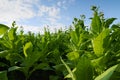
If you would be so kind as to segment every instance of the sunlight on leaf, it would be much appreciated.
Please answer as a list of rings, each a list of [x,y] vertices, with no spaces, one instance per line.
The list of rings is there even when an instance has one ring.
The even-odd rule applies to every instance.
[[[9,28],[8,26],[1,24],[0,25],[0,35],[4,34]]]

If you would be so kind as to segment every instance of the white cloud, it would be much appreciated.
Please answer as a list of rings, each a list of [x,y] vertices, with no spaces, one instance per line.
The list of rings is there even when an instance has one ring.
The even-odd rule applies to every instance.
[[[50,7],[43,5],[39,6],[39,8],[38,15],[42,17],[43,16],[45,16],[58,19],[59,18],[60,18],[59,12],[60,14],[60,9],[56,7],[50,6],[52,7],[48,6]]]
[[[31,4],[37,3],[37,0],[1,0],[0,3],[0,21],[3,22],[15,21],[13,20],[18,21],[24,19],[28,19],[34,17],[35,15],[33,8],[33,5]]]
[[[55,29],[61,29],[59,28],[65,29],[64,25],[60,23],[58,23],[58,21],[61,17],[60,12],[61,11],[60,7],[56,6],[57,5],[51,6],[47,6],[43,4],[40,4],[40,0],[1,0],[0,3],[0,23],[3,22],[5,22],[7,24],[11,24],[11,22],[15,21],[19,23],[19,21],[21,21],[22,19],[22,21],[36,17],[40,17],[41,19],[43,16],[45,21],[46,19],[45,23],[46,22],[48,23],[50,31],[53,32],[54,32]],[[23,26],[25,32],[31,31],[37,33],[35,32],[39,32],[43,33],[44,29],[44,25],[45,27],[47,24],[45,24],[42,26],[34,26],[23,24],[17,24],[18,26],[21,25]],[[61,5],[66,3],[66,0],[62,0],[62,3],[59,3],[59,6],[61,6]],[[36,6],[36,10],[35,8]]]
[[[32,18],[36,16],[41,17],[39,18],[43,17],[47,18],[44,20],[53,21],[51,22],[56,22],[58,18],[59,20],[60,18],[60,8],[53,6],[46,6],[42,4],[39,3],[41,2],[38,3],[39,0],[1,0],[0,3],[0,22],[7,22],[18,21]],[[37,7],[37,11],[34,10],[35,5]]]
[[[67,9],[70,4],[71,6],[72,2],[73,4],[75,0],[58,0],[57,5],[59,7],[64,8],[62,9]]]
[[[64,1],[59,1],[57,2],[57,6],[63,8],[63,9],[67,9],[66,0],[62,0]]]
[[[60,9],[55,7],[51,7],[50,9],[49,7],[49,16],[55,18],[60,18],[59,13],[60,13]]]

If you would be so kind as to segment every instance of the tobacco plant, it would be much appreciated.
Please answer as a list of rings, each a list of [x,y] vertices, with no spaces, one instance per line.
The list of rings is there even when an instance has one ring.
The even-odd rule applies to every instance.
[[[75,17],[72,25],[69,29],[65,31],[59,30],[54,33],[50,33],[49,29],[45,28],[44,34],[39,34],[41,33],[36,34],[29,32],[25,35],[23,30],[19,31],[20,32],[17,31],[18,27],[15,22],[13,22],[11,27],[9,27],[3,24],[0,24],[0,80],[119,80],[120,78],[120,46],[119,41],[120,43],[120,25],[118,24],[113,24],[114,20],[116,20],[116,18],[107,18],[109,19],[104,18],[104,14],[98,10],[99,9],[95,6],[94,5],[91,9],[93,12],[93,16],[89,19],[91,19],[91,24],[88,28],[84,23],[85,17],[83,14],[80,19]]]

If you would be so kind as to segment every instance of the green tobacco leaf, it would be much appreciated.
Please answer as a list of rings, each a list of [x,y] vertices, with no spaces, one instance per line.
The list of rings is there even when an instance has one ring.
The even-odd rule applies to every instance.
[[[0,44],[1,44],[7,48],[10,49],[14,48],[13,47],[12,42],[8,39],[8,35],[6,34],[4,35],[3,36],[1,40],[0,38]]]
[[[94,15],[93,19],[92,17],[91,29],[92,33],[94,33],[97,34],[95,33],[99,34],[102,30],[101,22],[100,17],[99,17],[97,12],[95,12]]]
[[[103,72],[106,68],[106,66],[107,58],[103,56],[100,57],[96,59],[91,60],[91,65],[94,67],[98,74]]]
[[[103,73],[94,79],[97,80],[109,80],[112,75],[113,74],[115,70],[118,65],[114,65],[116,66],[112,66],[112,67],[108,69]]]
[[[8,80],[7,75],[7,71],[0,71],[0,80]]]
[[[118,65],[110,78],[110,80],[120,80],[120,64],[118,64]]]
[[[82,43],[84,39],[84,37],[85,37],[87,36],[83,33],[81,33],[79,39],[78,45],[79,47]]]
[[[16,65],[18,63],[22,62],[24,59],[20,54],[16,53],[9,53],[6,57],[7,60],[9,60],[11,65]]]
[[[118,31],[116,30],[120,29],[119,25],[114,24],[114,25],[111,26],[111,29],[115,31]]]
[[[92,79],[93,75],[92,68],[90,60],[85,57],[81,57],[81,58],[78,63],[76,67],[76,71],[74,72],[76,76],[77,79],[75,80],[94,80]]]
[[[15,36],[16,28],[11,28],[8,33],[8,36],[10,40],[14,40],[15,38]]]
[[[60,64],[53,66],[57,72],[58,71],[66,70],[65,66],[63,64]]]
[[[27,53],[27,51],[30,52],[32,51],[32,48],[33,46],[31,42],[29,42],[25,44],[24,49],[24,53],[25,57],[27,57],[29,53]]]
[[[93,80],[92,77],[93,77],[92,66],[89,64],[91,64],[90,60],[84,57],[82,57],[79,61],[76,67],[72,70],[72,75],[73,73],[76,77],[76,80]],[[66,78],[71,78],[70,72],[69,74],[64,77]]]
[[[116,21],[116,18],[110,18],[108,19],[107,19],[104,26],[105,28],[109,28],[110,27],[110,23],[111,25],[115,19]]]
[[[13,66],[9,68],[8,71],[8,72],[16,70],[18,70],[22,67],[15,66]]]
[[[21,65],[22,66],[24,66],[24,72],[27,73],[30,67],[34,66],[34,64],[37,60],[38,62],[38,59],[44,54],[39,53],[41,52],[36,51],[34,52],[33,52],[25,58],[25,59]],[[40,67],[40,66],[36,66],[35,68]],[[42,64],[41,66],[42,67]]]
[[[0,35],[4,34],[9,28],[9,27],[3,24],[0,24]]]
[[[72,41],[76,46],[79,40],[77,39],[79,39],[76,33],[74,32],[76,31],[72,31],[71,33],[71,37]]]
[[[61,57],[60,56],[61,61],[64,65],[69,73],[72,79],[72,80],[76,80],[76,78],[74,74],[71,70],[69,66],[65,63]]]
[[[103,43],[104,45],[104,39],[107,38],[105,37],[109,35],[110,31],[111,30],[107,29],[103,31],[96,37],[96,38],[92,40],[93,48],[94,51],[97,56],[101,56],[103,54],[104,50]]]
[[[13,48],[12,44],[8,41],[4,40],[1,40],[0,43],[1,43],[7,48],[12,49]]]
[[[71,60],[75,60],[79,58],[79,53],[75,51],[73,52],[71,52],[67,54],[68,59]]]

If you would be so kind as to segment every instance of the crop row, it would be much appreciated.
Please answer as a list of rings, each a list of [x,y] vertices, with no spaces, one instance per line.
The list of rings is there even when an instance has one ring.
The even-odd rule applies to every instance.
[[[105,19],[103,13],[99,12],[97,7],[94,6],[92,7],[93,15],[91,19],[91,24],[89,29],[84,23],[84,18],[85,18],[84,14],[80,19],[76,18],[74,18],[73,25],[73,27],[71,27],[67,30],[65,31],[59,30],[54,33],[50,33],[50,31],[46,29],[45,28],[44,34],[39,34],[41,33],[35,34],[29,31],[26,35],[22,29],[20,32],[15,31],[17,30],[17,26],[14,21],[11,28],[3,24],[0,24],[0,37],[1,35],[0,42],[0,80],[120,80],[120,29],[120,25],[118,24],[112,24],[115,19],[116,21],[116,18],[111,18]]]

